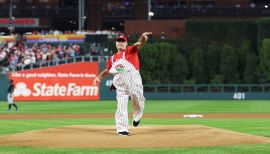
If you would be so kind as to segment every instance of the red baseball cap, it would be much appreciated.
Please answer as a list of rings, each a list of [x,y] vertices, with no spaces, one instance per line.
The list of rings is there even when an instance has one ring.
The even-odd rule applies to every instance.
[[[126,42],[127,42],[127,38],[125,36],[121,35],[122,36],[118,36],[116,40],[116,41],[123,40]]]

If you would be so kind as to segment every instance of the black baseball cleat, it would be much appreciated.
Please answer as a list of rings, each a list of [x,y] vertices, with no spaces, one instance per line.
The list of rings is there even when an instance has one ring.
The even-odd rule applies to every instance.
[[[133,124],[133,126],[136,127],[139,125],[140,121],[140,120],[136,122],[134,119]]]
[[[130,133],[126,131],[122,131],[124,132],[118,132],[118,135],[123,136],[130,136]]]

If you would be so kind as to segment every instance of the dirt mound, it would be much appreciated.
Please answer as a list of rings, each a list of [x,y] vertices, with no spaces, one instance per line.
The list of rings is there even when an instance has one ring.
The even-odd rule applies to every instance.
[[[198,125],[185,125],[163,126],[141,126],[137,128],[130,128],[131,136],[126,137],[117,135],[114,126],[83,126],[76,125],[72,126],[69,126],[36,131],[26,132],[3,136],[0,137],[0,145],[26,146],[37,147],[65,147],[88,148],[126,148],[141,147],[139,148],[148,147],[186,147],[209,146],[237,145],[246,144],[265,144],[270,143],[270,139],[269,138],[239,133],[231,131]]]

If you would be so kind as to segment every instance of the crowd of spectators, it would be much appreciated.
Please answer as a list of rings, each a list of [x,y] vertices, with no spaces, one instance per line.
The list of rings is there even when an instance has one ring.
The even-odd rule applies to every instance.
[[[120,32],[110,31],[111,30],[93,31],[66,31],[62,32],[57,30],[44,30],[42,31],[36,31],[28,32],[23,35],[13,35],[15,38],[15,42],[10,42],[0,41],[0,67],[2,68],[4,67],[8,69],[8,71],[20,70],[26,68],[31,65],[32,66],[38,65],[39,66],[44,66],[48,65],[48,62],[58,63],[72,59],[76,57],[88,56],[96,56],[109,55],[114,51],[108,49],[108,47],[102,43],[98,42],[70,43],[50,43],[46,42],[42,43],[27,43],[24,36],[27,35],[51,35],[68,34],[97,35],[102,34],[102,35],[106,34],[108,37],[108,39],[114,38],[121,34]],[[56,63],[52,65],[57,65]]]
[[[35,31],[24,33],[27,35],[55,35],[68,34],[85,35],[106,35],[109,37],[107,38],[112,38],[117,36],[122,33],[120,31],[110,30],[99,30],[95,31],[89,30],[75,31],[77,30],[72,31],[68,30],[64,31],[54,30],[43,30],[39,31]]]
[[[81,55],[81,49],[79,45],[77,44],[62,45],[60,44],[55,46],[49,43],[38,44],[36,43],[31,45],[27,45],[22,42],[16,42],[18,43],[10,42],[8,43],[1,44],[0,49],[0,66],[8,67],[11,70],[19,70],[23,67],[33,64],[37,64],[41,65],[46,63],[49,61],[60,61],[62,60],[72,58]]]
[[[90,41],[82,43],[50,43],[46,42],[42,43],[27,43],[25,35],[48,35],[71,34],[80,34],[84,35],[86,34],[91,35],[106,34],[107,39],[115,39],[118,35],[123,34],[119,31],[104,30],[100,31],[66,31],[62,32],[57,30],[45,30],[41,31],[36,31],[28,32],[23,35],[14,35],[15,39],[15,42],[10,42],[0,41],[0,68],[3,67],[8,69],[8,71],[12,71],[24,69],[28,68],[27,66],[35,67],[61,64],[61,62],[80,57],[91,57],[97,58],[97,56],[107,56],[113,54],[114,50],[114,44],[110,47],[103,42]],[[137,33],[133,36],[126,35],[129,40],[137,40],[141,34]],[[166,33],[162,32],[160,39],[166,39]],[[58,64],[47,64],[53,62]]]

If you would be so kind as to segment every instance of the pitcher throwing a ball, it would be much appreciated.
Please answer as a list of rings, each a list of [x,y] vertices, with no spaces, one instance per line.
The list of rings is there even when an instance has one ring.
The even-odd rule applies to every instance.
[[[140,50],[148,40],[148,36],[152,32],[144,32],[141,36],[136,43],[130,46],[127,46],[127,39],[125,36],[121,36],[117,37],[116,44],[117,52],[108,59],[106,68],[94,79],[94,85],[96,85],[100,82],[102,78],[108,75],[109,73],[114,75],[113,82],[112,86],[116,88],[117,109],[115,115],[117,134],[124,136],[129,136],[128,127],[129,127],[128,122],[128,104],[129,96],[131,97],[133,112],[133,126],[136,127],[139,125],[141,117],[142,117],[144,108],[144,103],[145,99],[143,95],[143,89],[142,80],[139,71],[140,65],[139,61],[138,54]]]

